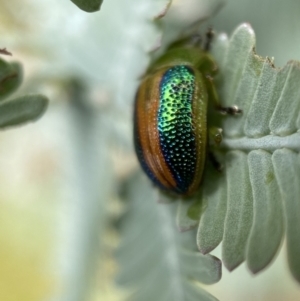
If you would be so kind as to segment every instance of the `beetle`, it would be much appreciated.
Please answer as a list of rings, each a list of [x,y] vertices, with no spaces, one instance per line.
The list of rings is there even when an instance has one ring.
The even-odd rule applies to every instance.
[[[221,141],[221,130],[208,131],[207,120],[208,105],[211,101],[222,114],[237,114],[242,111],[235,106],[226,108],[220,106],[213,78],[217,72],[217,66],[213,58],[208,51],[213,31],[209,31],[207,35],[207,42],[204,49],[200,48],[199,41],[189,37],[172,43],[164,54],[157,59],[150,67],[143,78],[137,90],[134,108],[134,143],[137,156],[142,168],[155,185],[167,192],[182,196],[189,196],[195,193],[200,185],[202,178],[208,151],[208,136],[212,137],[218,145]],[[214,133],[209,136],[208,132]]]

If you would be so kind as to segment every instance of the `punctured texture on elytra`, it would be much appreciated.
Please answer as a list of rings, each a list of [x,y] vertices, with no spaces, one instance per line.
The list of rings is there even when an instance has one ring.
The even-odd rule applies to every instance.
[[[188,64],[180,64],[172,66],[159,68],[154,72],[144,78],[137,92],[134,117],[134,138],[137,155],[143,169],[153,182],[162,189],[181,195],[190,195],[196,191],[201,181],[205,158],[207,133],[206,132],[207,94],[203,78],[199,71]]]

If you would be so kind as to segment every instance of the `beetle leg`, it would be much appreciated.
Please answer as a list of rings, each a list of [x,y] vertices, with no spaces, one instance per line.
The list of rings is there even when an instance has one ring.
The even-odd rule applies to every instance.
[[[221,172],[223,170],[223,166],[217,159],[213,152],[209,151],[208,153],[208,157],[211,163],[215,169],[219,172]]]
[[[237,107],[238,106],[226,107],[221,107],[221,105],[218,109],[219,112],[223,115],[237,115],[242,113],[242,110]]]
[[[217,127],[212,127],[208,129],[208,138],[210,146],[219,146],[222,141],[222,129]],[[222,164],[218,161],[212,150],[209,150],[208,153],[208,157],[211,162],[213,166],[217,171],[221,171],[223,168]]]
[[[219,146],[222,141],[222,129],[220,128],[214,127],[210,127],[208,131],[208,135],[209,143],[215,145],[215,146]]]
[[[207,86],[208,87],[209,99],[214,103],[215,109],[221,113],[223,115],[237,115],[242,113],[242,110],[240,109],[236,106],[235,105],[230,107],[222,107],[220,103],[219,97],[214,84],[213,79],[210,75],[205,75]]]

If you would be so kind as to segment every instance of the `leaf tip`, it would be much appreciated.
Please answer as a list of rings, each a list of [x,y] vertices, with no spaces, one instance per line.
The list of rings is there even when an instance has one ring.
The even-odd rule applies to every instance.
[[[217,40],[221,42],[225,42],[228,41],[228,35],[225,33],[223,32],[219,34],[218,33]]]
[[[254,266],[249,266],[249,265],[248,263],[248,268],[251,273],[251,274],[255,275],[259,273],[261,271],[262,271],[263,268],[262,267]]]
[[[211,256],[213,257],[215,265],[215,268],[217,272],[217,278],[216,282],[218,282],[222,277],[222,261],[218,258],[212,255]]]
[[[223,258],[223,263],[225,267],[226,267],[229,272],[231,272],[239,266],[240,266],[240,264],[244,261],[234,262],[229,262],[224,259]]]
[[[256,42],[256,38],[255,33],[250,23],[242,23],[235,29],[232,35],[231,39],[235,39],[236,36],[238,36],[242,38],[244,40],[249,40],[250,42],[253,46],[254,47]]]
[[[211,252],[212,250],[212,249],[198,244],[198,250],[199,250],[201,254],[205,255]]]
[[[245,22],[241,24],[239,24],[241,25],[237,27],[237,31],[239,30],[246,31],[251,35],[255,35],[255,33],[250,23],[246,22]]]
[[[38,118],[45,113],[46,110],[49,104],[49,100],[48,97],[45,96],[40,94],[37,94],[36,96],[37,98],[38,103],[39,101],[40,107],[40,115],[36,118]]]
[[[298,283],[299,285],[300,283],[300,275],[299,271],[293,270],[295,269],[290,269],[293,277],[294,277],[294,278]]]

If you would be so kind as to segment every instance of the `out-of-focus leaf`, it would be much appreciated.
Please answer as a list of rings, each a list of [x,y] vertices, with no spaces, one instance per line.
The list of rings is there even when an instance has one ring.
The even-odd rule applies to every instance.
[[[107,223],[107,203],[111,197],[114,183],[110,166],[110,160],[108,155],[106,129],[103,125],[101,118],[88,103],[85,87],[80,80],[71,79],[65,87],[69,94],[68,104],[64,109],[63,119],[65,123],[64,141],[62,149],[62,155],[64,159],[63,170],[64,184],[62,188],[64,205],[67,209],[61,217],[60,222],[69,226],[60,228],[59,233],[59,238],[63,243],[64,250],[57,259],[60,263],[64,262],[60,284],[64,289],[58,292],[54,299],[68,301],[80,301],[89,299],[91,288],[93,287],[99,256],[103,250],[103,238]]]
[[[94,12],[100,10],[101,5],[103,1],[104,0],[70,0],[75,4],[81,9],[87,12]]]
[[[88,79],[89,83],[109,97],[109,105],[106,112],[103,117],[106,119],[106,124],[110,124],[110,128],[114,143],[119,143],[131,150],[132,146],[128,138],[131,134],[131,127],[130,123],[132,111],[132,103],[139,80],[146,70],[150,60],[150,52],[159,47],[162,36],[162,29],[154,21],[156,17],[161,15],[166,12],[171,0],[157,0],[153,1],[143,0],[109,0],[104,3],[105,9],[105,13],[95,14],[91,16],[80,16],[81,23],[79,24],[77,33],[68,37],[68,43],[66,46],[69,52],[64,62],[70,64],[74,68],[76,73],[80,73]],[[78,34],[82,36],[90,36],[84,43],[78,38]]]
[[[13,92],[19,87],[22,81],[22,66],[18,63],[12,62],[14,63],[9,63],[1,59],[0,60],[0,102]]]
[[[127,211],[120,225],[121,242],[116,255],[119,265],[118,283],[134,289],[128,300],[141,301],[170,301],[196,301],[217,300],[196,284],[195,280],[209,285],[216,282],[221,278],[221,262],[216,258],[210,255],[203,255],[197,251],[195,241],[195,231],[190,231],[182,233],[178,232],[175,222],[174,215],[177,204],[157,204],[149,181],[139,174],[126,183],[126,197]]]
[[[48,100],[45,96],[39,95],[29,95],[14,99],[8,102],[3,103],[0,107],[0,128],[4,128],[19,125],[27,122],[36,120],[44,113],[46,109],[48,104]]]

